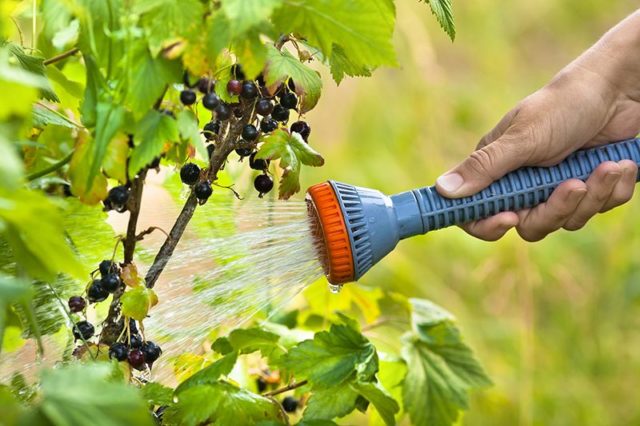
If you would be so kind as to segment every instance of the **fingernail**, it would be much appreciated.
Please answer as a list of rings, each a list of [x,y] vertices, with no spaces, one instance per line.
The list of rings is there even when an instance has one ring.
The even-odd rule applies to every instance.
[[[610,185],[616,183],[621,177],[621,173],[616,173],[618,172],[614,173],[608,173],[605,177],[605,182]]]
[[[461,175],[457,173],[449,173],[439,177],[437,180],[437,184],[444,190],[448,192],[453,192],[460,188],[464,182],[464,181]]]

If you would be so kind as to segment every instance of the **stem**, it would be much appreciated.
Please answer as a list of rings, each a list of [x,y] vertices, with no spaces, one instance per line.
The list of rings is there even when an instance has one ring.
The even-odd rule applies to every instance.
[[[263,396],[275,396],[282,393],[299,388],[307,384],[309,380],[302,380],[302,381],[294,383],[292,383],[284,387],[268,392],[263,394]]]
[[[122,240],[124,249],[124,264],[128,264],[132,263],[137,239],[136,233],[137,223],[141,205],[141,201],[147,169],[143,169],[133,181],[131,187],[129,199],[127,207],[130,213],[127,229],[126,237]],[[107,317],[105,320],[100,337],[100,343],[104,343],[110,345],[116,341],[121,333],[124,325],[123,318],[120,318],[121,307],[120,298],[125,290],[123,285],[114,292]]]
[[[65,165],[71,160],[73,154],[73,150],[69,154],[57,162],[41,170],[32,173],[26,176],[27,181],[32,181],[55,171],[61,168]]]
[[[43,61],[43,65],[47,66],[56,63],[74,55],[79,52],[79,48],[76,47],[57,55]]]
[[[124,263],[127,264],[132,263],[137,239],[136,233],[137,223],[140,211],[142,194],[143,192],[144,182],[147,172],[146,168],[138,174],[132,183],[128,208],[130,212],[130,217],[128,223],[126,236],[123,242],[124,250]]]
[[[155,258],[145,278],[147,288],[153,288],[161,273],[171,257],[176,247],[196,209],[197,205],[197,199],[192,191],[169,234]],[[217,146],[211,159],[207,173],[207,179],[212,182],[216,180],[218,172],[225,162],[227,157],[236,147],[236,143],[240,137],[243,127],[253,120],[254,115],[253,108],[253,101],[242,106],[243,110],[243,114],[241,118],[237,119],[232,115],[231,122],[228,132],[221,143]]]

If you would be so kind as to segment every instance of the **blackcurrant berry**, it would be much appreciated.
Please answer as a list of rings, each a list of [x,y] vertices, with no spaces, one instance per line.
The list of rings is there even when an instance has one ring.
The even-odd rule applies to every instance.
[[[136,369],[141,370],[144,368],[145,360],[144,355],[142,351],[138,349],[134,349],[129,352],[128,357],[128,361],[131,366]]]
[[[231,116],[231,110],[229,106],[223,103],[219,103],[219,104],[215,109],[216,116],[218,120],[223,120],[221,121],[228,120]]]
[[[200,168],[196,164],[192,163],[188,163],[183,165],[180,171],[180,176],[183,183],[189,185],[194,185],[199,180],[200,172]]]
[[[246,141],[251,142],[255,140],[258,136],[258,131],[254,125],[248,124],[246,125],[245,125],[242,131],[242,138]]]
[[[256,86],[253,82],[249,81],[245,81],[242,85],[242,89],[240,95],[240,96],[246,99],[254,99],[258,94],[258,90]]]
[[[112,293],[118,289],[121,285],[121,281],[120,277],[116,274],[109,274],[103,277],[101,281],[101,285],[104,289],[110,293]]]
[[[251,168],[255,170],[264,170],[268,168],[269,162],[268,160],[260,159],[255,159],[256,153],[252,153],[249,160],[250,168]]]
[[[108,291],[102,287],[101,280],[94,280],[87,291],[87,297],[89,302],[92,303],[100,302],[106,299],[109,295]]]
[[[118,271],[118,267],[114,261],[110,260],[104,260],[100,262],[99,267],[99,271],[101,275],[101,276],[105,276],[111,273],[114,273]]]
[[[290,91],[294,91],[295,93],[296,87],[294,80],[291,78],[290,78],[287,83],[287,86]]]
[[[293,123],[290,128],[291,132],[295,132],[300,134],[302,136],[303,140],[307,141],[310,134],[311,130],[310,126],[304,121],[298,121],[294,123]]]
[[[234,151],[241,157],[245,157],[248,156],[252,153],[252,149],[250,148],[238,148]]]
[[[187,89],[184,90],[180,92],[180,100],[184,105],[188,106],[194,104],[196,101],[197,97],[195,92],[191,90]]]
[[[87,321],[80,321],[74,325],[73,332],[74,337],[77,341],[81,339],[86,340],[90,339],[94,334],[95,330],[93,325]]]
[[[65,183],[61,185],[63,194],[65,197],[69,197],[73,196],[73,194],[71,190],[71,186],[70,185]]]
[[[260,128],[263,133],[270,133],[276,129],[278,128],[278,122],[272,118],[265,118],[261,121]]]
[[[230,69],[231,76],[238,80],[243,80],[247,77],[246,76],[242,68],[241,64],[233,64]]]
[[[86,303],[86,302],[84,298],[79,296],[73,296],[69,298],[68,303],[69,308],[72,313],[75,313],[80,312],[85,309]]]
[[[212,81],[205,77],[201,77],[198,81],[197,85],[198,89],[201,93],[206,94],[213,91],[214,86]]]
[[[213,191],[210,183],[205,181],[203,182],[199,182],[194,188],[194,192],[196,197],[200,204],[204,204],[211,195]]]
[[[289,118],[289,109],[286,108],[279,104],[276,104],[273,111],[271,115],[274,120],[281,122],[287,122]]]
[[[280,98],[280,103],[283,107],[288,109],[292,109],[296,108],[298,99],[297,100],[297,96],[293,93],[290,92],[285,94]]]
[[[147,341],[143,343],[143,344],[141,349],[144,355],[146,361],[150,366],[159,358],[162,353],[161,349],[158,345],[151,341]]]
[[[202,103],[205,108],[211,111],[215,110],[220,104],[220,100],[218,96],[217,96],[214,91],[209,93],[205,94],[202,99]]]
[[[273,104],[271,100],[264,98],[262,98],[257,102],[255,107],[256,113],[265,116],[270,115],[273,110]]]
[[[282,399],[282,406],[285,411],[285,412],[292,413],[296,411],[298,407],[299,401],[295,398],[291,396],[288,396]]]
[[[220,122],[216,120],[212,120],[205,125],[203,129],[205,137],[207,140],[211,140],[215,137],[214,136],[219,134],[221,126]]]
[[[262,195],[268,193],[274,187],[274,183],[271,177],[265,174],[261,174],[256,177],[254,181],[254,188]]]
[[[112,344],[109,350],[109,358],[114,359],[118,361],[122,361],[127,360],[128,356],[128,351],[129,353],[127,346],[123,343],[117,342]]]
[[[117,186],[111,189],[108,194],[108,199],[113,206],[124,206],[128,200],[129,196],[129,190],[123,185]]]
[[[240,80],[232,79],[227,84],[227,90],[230,94],[235,95],[239,95],[242,91],[243,84]]]
[[[207,146],[207,150],[209,158],[211,158],[212,157],[215,150],[215,146],[214,144],[210,144]]]
[[[143,341],[139,334],[131,334],[129,338],[129,347],[133,349],[139,349],[143,346]]]
[[[265,391],[267,389],[268,385],[266,381],[261,377],[259,377],[256,381],[256,386],[259,393],[261,393]]]
[[[262,73],[255,77],[256,82],[259,87],[264,87],[266,86],[266,82]]]

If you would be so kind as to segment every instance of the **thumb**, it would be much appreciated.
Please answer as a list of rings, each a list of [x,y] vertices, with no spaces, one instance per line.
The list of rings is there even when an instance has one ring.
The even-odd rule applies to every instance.
[[[488,186],[493,182],[511,171],[523,166],[533,146],[533,141],[528,141],[526,136],[516,138],[506,133],[493,142],[475,151],[465,160],[457,166],[439,177],[436,182],[436,188],[441,195],[451,198],[458,198],[473,195]]]

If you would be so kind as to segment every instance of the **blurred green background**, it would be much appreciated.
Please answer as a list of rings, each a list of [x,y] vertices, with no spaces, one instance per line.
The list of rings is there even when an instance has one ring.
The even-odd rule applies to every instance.
[[[487,243],[471,238],[455,228],[406,241],[361,280],[362,285],[379,286],[430,299],[452,311],[458,317],[462,331],[496,383],[492,389],[474,395],[471,410],[464,416],[464,425],[621,425],[640,424],[637,384],[640,374],[640,268],[636,253],[640,248],[640,233],[635,218],[640,210],[640,199],[594,220],[578,233],[559,232],[536,244],[525,243],[513,232],[498,243]],[[606,30],[638,7],[628,0],[478,0],[453,2],[458,31],[456,42],[451,44],[421,3],[405,0],[399,2],[396,38],[401,68],[378,70],[371,79],[349,79],[336,88],[327,74],[320,106],[307,117],[313,129],[310,141],[326,156],[325,168],[303,170],[303,187],[330,178],[393,193],[428,184],[470,152],[478,141],[515,103],[549,81],[555,73],[598,39]]]

